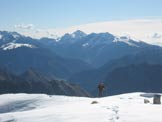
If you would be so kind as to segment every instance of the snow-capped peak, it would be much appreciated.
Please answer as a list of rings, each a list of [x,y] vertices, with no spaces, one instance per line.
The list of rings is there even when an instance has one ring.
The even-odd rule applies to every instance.
[[[133,43],[132,42],[130,38],[131,37],[125,36],[120,36],[122,37],[117,37],[112,41],[115,42],[123,42],[131,46],[135,46],[137,47],[139,46]]]
[[[13,40],[17,40],[21,38],[21,37],[25,37],[24,36],[16,32],[0,31],[0,39],[4,42],[12,42]]]
[[[16,39],[22,36],[23,35],[21,35],[16,32],[11,32],[10,34]]]
[[[10,50],[15,49],[21,47],[35,48],[36,47],[30,44],[14,43],[12,41],[11,43],[7,43],[7,44],[1,46],[0,48],[2,48],[4,50]]]
[[[81,38],[87,35],[83,32],[79,30],[78,30],[74,32],[70,35],[74,38]]]

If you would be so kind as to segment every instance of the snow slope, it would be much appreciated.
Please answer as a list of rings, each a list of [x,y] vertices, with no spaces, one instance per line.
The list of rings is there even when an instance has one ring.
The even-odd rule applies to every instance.
[[[25,44],[21,43],[23,44],[19,43],[15,43],[11,42],[12,43],[8,43],[6,44],[1,46],[0,48],[2,48],[4,50],[10,50],[15,49],[21,47],[35,48],[35,46],[29,44]]]
[[[123,36],[119,37],[117,37],[112,41],[114,42],[118,43],[116,42],[122,42],[128,44],[130,46],[132,46],[139,47],[139,46],[132,43],[129,37]]]
[[[128,94],[123,94],[121,95],[102,98],[90,98],[78,97],[56,96],[51,96],[40,94],[11,94],[0,95],[0,122],[162,122],[162,105],[153,105],[152,102],[152,98],[146,98],[139,95],[143,93],[132,93]],[[144,104],[144,99],[148,99],[152,103]],[[97,101],[97,104],[92,104],[91,105],[92,101]]]

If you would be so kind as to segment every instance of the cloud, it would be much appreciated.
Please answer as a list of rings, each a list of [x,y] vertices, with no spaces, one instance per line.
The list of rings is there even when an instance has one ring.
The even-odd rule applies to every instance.
[[[40,29],[42,28],[36,29],[37,28],[31,29],[29,29],[33,27],[33,25],[31,24],[24,25],[26,24],[17,25],[16,27],[23,28],[28,28],[29,31],[27,32],[23,32],[23,33],[35,38],[48,37],[54,38],[55,37],[59,37],[65,34],[66,33],[71,33],[77,30],[79,30],[83,31],[88,34],[94,32],[98,33],[103,32],[108,32],[113,34],[117,36],[129,35],[130,37],[136,40],[140,40],[144,41],[148,43],[155,44],[160,44],[160,42],[162,46],[162,39],[161,41],[162,35],[162,19],[156,19],[152,18],[154,19],[141,19],[125,20],[113,21],[109,21],[93,23],[86,24],[82,25],[74,26],[66,28],[52,28]],[[56,35],[58,36],[55,36]]]
[[[75,26],[63,29],[58,29],[57,31],[63,34],[66,32],[72,33],[73,31],[77,30],[81,30],[87,33],[98,32],[96,33],[104,32],[108,32],[113,34],[117,36],[121,36],[126,34],[130,36],[132,39],[144,41],[148,43],[155,44],[161,44],[162,46],[162,39],[161,41],[162,31],[162,19],[134,19],[132,20],[111,21],[101,22],[87,24],[83,25]],[[54,33],[56,30],[53,30]],[[153,37],[154,34],[154,39]],[[158,34],[155,34],[156,33]]]
[[[34,25],[32,24],[18,24],[14,26],[16,29],[24,29],[29,30],[34,28]]]

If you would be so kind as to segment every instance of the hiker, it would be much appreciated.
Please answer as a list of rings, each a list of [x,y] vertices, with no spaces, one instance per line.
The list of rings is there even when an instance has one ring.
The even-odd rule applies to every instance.
[[[98,96],[101,97],[103,96],[103,91],[105,87],[103,83],[101,81],[98,86],[98,90],[99,92]]]

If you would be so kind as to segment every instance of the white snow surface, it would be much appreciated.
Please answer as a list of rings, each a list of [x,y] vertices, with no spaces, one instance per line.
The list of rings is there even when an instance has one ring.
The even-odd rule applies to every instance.
[[[82,44],[83,47],[87,47],[89,44],[90,43],[86,43]]]
[[[20,35],[15,33],[11,35],[16,39],[20,37]]]
[[[149,97],[143,97],[139,95],[145,93],[130,93],[128,94],[124,94],[120,95],[101,98],[89,98],[79,97],[57,96],[50,96],[42,94],[8,94],[0,95],[0,122],[162,122],[162,105],[156,105],[152,104],[153,99]],[[150,103],[144,105],[144,99],[149,99]],[[91,105],[92,101],[97,101],[97,104],[92,104]],[[148,94],[144,96],[149,96]]]
[[[72,38],[75,38],[77,36],[73,33],[71,34]]]
[[[20,43],[10,42],[12,43],[8,43],[6,44],[1,46],[0,48],[2,48],[4,50],[10,50],[15,49],[21,47],[25,47],[34,48],[36,47],[30,44],[26,44]]]
[[[130,42],[130,38],[125,36],[121,36],[123,37],[117,37],[112,41],[116,43],[117,42],[123,42],[130,46],[133,46],[138,47],[138,45],[136,45]]]

